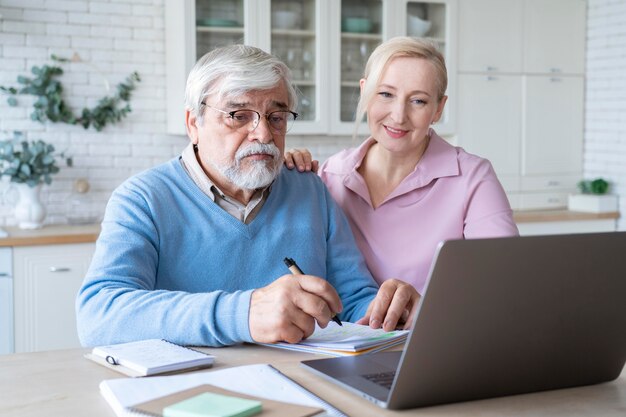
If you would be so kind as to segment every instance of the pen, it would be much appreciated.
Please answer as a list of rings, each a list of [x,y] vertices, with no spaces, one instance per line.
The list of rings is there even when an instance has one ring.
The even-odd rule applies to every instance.
[[[284,257],[284,262],[292,274],[297,275],[304,275],[304,274],[293,259],[288,257]],[[336,315],[332,315],[332,320],[340,326],[342,326],[341,322]]]

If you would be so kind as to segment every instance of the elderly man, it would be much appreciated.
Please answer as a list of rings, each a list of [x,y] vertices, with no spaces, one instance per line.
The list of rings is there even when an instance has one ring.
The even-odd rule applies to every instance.
[[[286,133],[298,115],[291,110],[297,102],[289,71],[281,61],[257,48],[238,45],[216,49],[200,59],[189,74],[186,90],[186,128],[191,142],[181,156],[129,179],[115,190],[109,202],[91,266],[77,297],[78,332],[84,346],[161,337],[180,344],[218,346],[246,342],[297,342],[312,333],[316,322],[323,328],[336,313],[341,320],[367,322],[372,327],[395,328],[399,321],[409,322],[415,312],[419,296],[412,287],[397,280],[387,281],[379,291],[368,271],[351,235],[346,219],[316,175],[281,170]],[[286,257],[294,258],[308,275],[290,275],[282,260]]]

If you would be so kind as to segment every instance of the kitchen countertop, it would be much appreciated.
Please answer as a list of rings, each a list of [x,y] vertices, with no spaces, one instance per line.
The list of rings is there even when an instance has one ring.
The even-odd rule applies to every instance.
[[[610,219],[616,219],[620,217],[620,213],[616,212],[596,213],[571,211],[563,209],[558,210],[539,210],[515,211],[513,216],[516,223],[550,222],[595,220]]]
[[[27,230],[23,230],[16,227],[4,227],[3,229],[8,232],[8,236],[0,239],[0,247],[5,246],[30,246],[35,245],[58,244],[85,243],[95,242],[100,232],[100,224],[87,224],[83,225],[45,225],[42,229]]]
[[[23,230],[16,227],[7,227],[3,228],[8,232],[8,236],[0,239],[0,246],[21,246],[55,244],[87,243],[96,241],[100,231],[100,224],[88,224],[84,225],[47,225],[40,229],[30,230]],[[555,210],[514,211],[514,219],[516,223],[554,222],[611,219],[616,219],[620,217],[620,212],[597,213],[577,212],[560,209],[562,210]]]

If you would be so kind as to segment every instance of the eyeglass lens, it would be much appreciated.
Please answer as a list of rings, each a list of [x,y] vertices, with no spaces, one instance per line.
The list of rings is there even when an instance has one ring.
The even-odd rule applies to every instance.
[[[260,115],[258,112],[250,110],[238,110],[230,113],[227,120],[232,128],[237,129],[247,127],[252,130],[256,129],[260,119]],[[294,114],[288,111],[276,111],[267,115],[266,118],[271,128],[278,132],[287,132],[291,127],[295,118]]]

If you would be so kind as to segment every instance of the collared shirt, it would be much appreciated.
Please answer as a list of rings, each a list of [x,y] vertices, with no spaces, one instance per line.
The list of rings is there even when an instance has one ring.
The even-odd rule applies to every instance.
[[[367,185],[364,179],[357,170],[375,140],[370,138],[357,148],[343,151],[331,157],[320,167],[319,174],[335,199],[346,213],[358,245],[365,258],[370,271],[379,284],[392,277],[410,283],[422,294],[433,257],[440,241],[454,239],[513,236],[518,234],[507,197],[489,161],[466,152],[461,148],[452,146],[431,130],[429,146],[415,168],[375,210],[372,205]]]
[[[198,161],[194,145],[191,142],[183,151],[180,158],[181,163],[185,170],[193,181],[201,190],[205,194],[221,208],[234,217],[246,224],[252,222],[264,204],[270,192],[271,185],[264,188],[255,190],[252,197],[246,206],[237,200],[226,195],[216,186],[206,174]]]

